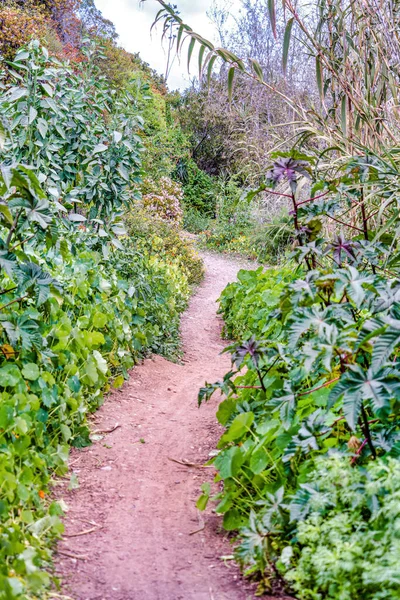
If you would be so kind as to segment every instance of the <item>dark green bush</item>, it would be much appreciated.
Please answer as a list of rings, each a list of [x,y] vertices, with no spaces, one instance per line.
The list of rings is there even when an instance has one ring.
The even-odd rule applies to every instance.
[[[215,215],[216,203],[216,191],[214,179],[199,168],[193,160],[186,161],[188,162],[183,162],[175,172],[174,177],[180,180],[183,186],[184,194],[183,202],[185,207],[189,209],[196,209],[201,215],[212,217]]]

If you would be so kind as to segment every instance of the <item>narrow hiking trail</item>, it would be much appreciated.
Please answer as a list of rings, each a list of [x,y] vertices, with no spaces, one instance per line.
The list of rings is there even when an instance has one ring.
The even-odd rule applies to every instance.
[[[59,546],[57,570],[64,582],[63,593],[78,600],[247,600],[254,597],[250,588],[242,579],[233,562],[220,557],[233,553],[228,538],[220,533],[220,519],[209,509],[201,515],[195,507],[201,484],[213,478],[213,469],[188,468],[169,459],[199,464],[206,462],[222,431],[215,418],[217,398],[199,410],[197,406],[197,391],[206,381],[215,381],[230,368],[229,356],[220,354],[225,345],[221,337],[221,323],[216,314],[216,300],[225,286],[236,279],[237,272],[244,265],[222,256],[205,254],[206,278],[194,296],[182,321],[182,335],[185,354],[183,365],[173,364],[160,357],[149,359],[133,370],[130,381],[121,390],[113,392],[94,418],[93,430],[109,431],[118,423],[119,427],[89,448],[73,452],[71,459],[72,469],[79,479],[80,488],[64,495],[69,508],[66,520],[66,536]]]

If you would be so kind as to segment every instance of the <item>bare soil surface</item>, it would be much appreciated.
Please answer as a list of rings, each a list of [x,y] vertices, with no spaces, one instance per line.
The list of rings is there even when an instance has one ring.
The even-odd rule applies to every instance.
[[[174,460],[202,465],[207,461],[222,431],[215,418],[217,398],[201,409],[197,409],[197,391],[204,383],[218,380],[230,367],[229,357],[220,354],[225,345],[221,337],[221,322],[216,315],[216,301],[225,286],[235,280],[239,268],[252,266],[217,255],[206,254],[206,278],[195,294],[182,321],[182,334],[185,356],[183,365],[173,364],[160,357],[149,359],[132,371],[131,378],[121,390],[113,392],[96,415],[93,430],[108,431],[119,425],[112,433],[107,433],[90,448],[73,452],[70,465],[79,480],[80,488],[63,495],[69,508],[66,520],[66,535],[58,547],[57,570],[63,581],[63,593],[77,600],[247,600],[254,598],[254,589],[244,582],[232,560],[220,558],[232,555],[232,546],[227,536],[220,531],[222,521],[209,509],[200,515],[195,506],[202,482],[213,479],[214,470],[183,466]]]

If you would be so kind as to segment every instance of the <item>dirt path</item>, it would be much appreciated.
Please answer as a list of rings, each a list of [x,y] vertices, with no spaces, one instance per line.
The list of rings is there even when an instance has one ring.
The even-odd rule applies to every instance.
[[[132,372],[131,379],[122,390],[114,392],[96,415],[94,429],[109,430],[118,422],[121,426],[88,449],[74,452],[71,460],[72,468],[79,478],[80,488],[64,496],[69,507],[66,528],[68,536],[94,529],[91,533],[75,537],[66,537],[59,547],[58,571],[64,580],[64,592],[76,600],[246,600],[254,597],[249,588],[242,580],[232,561],[222,561],[220,557],[232,554],[228,539],[218,532],[220,521],[210,510],[201,516],[194,506],[202,484],[214,471],[188,468],[172,462],[170,458],[198,463],[206,462],[221,432],[215,417],[217,399],[199,410],[196,403],[197,390],[206,380],[215,381],[229,369],[229,357],[219,355],[224,346],[220,336],[221,321],[216,317],[216,300],[227,283],[235,280],[240,263],[217,255],[205,255],[207,274],[183,318],[182,333],[185,352],[185,365],[173,364],[159,357],[146,361]],[[80,559],[70,558],[66,554],[79,555]]]

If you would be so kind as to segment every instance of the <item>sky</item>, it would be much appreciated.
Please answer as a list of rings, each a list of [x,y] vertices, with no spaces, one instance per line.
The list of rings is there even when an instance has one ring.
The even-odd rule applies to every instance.
[[[119,44],[130,52],[140,52],[141,58],[147,62],[161,74],[165,74],[166,62],[166,53],[161,44],[162,25],[150,33],[151,26],[158,11],[161,7],[156,0],[147,0],[142,4],[137,0],[96,0],[96,7],[102,11],[104,16],[113,22],[119,35]],[[183,20],[199,34],[213,42],[217,41],[217,33],[216,28],[207,15],[207,12],[213,4],[213,0],[173,0],[180,10]],[[175,59],[168,81],[170,89],[183,89],[189,85],[190,77],[187,71],[185,52],[183,52],[181,60]],[[232,6],[233,11],[237,10],[240,4],[240,0],[223,0]],[[194,54],[192,61],[193,66],[191,75],[195,77],[197,61]]]

